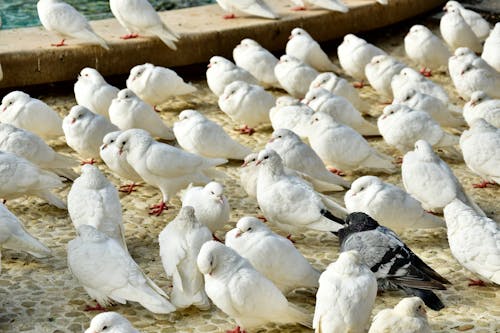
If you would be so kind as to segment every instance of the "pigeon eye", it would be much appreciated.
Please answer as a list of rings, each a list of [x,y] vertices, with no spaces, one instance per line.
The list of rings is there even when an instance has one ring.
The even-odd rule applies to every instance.
[[[106,330],[108,327],[109,326],[103,326],[102,330]]]
[[[246,230],[249,231],[253,229],[250,227]]]
[[[361,191],[362,191],[366,188],[364,187],[362,187],[358,190]]]
[[[374,63],[378,63],[377,64],[381,62],[378,60]]]
[[[269,157],[270,156],[265,156],[264,159],[268,159]]]
[[[213,195],[215,194],[213,191],[209,192]]]
[[[110,140],[110,143],[113,143],[114,141],[115,140]]]

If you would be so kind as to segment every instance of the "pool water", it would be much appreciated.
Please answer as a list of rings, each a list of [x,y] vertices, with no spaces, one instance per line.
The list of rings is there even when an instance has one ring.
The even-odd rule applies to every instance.
[[[4,29],[24,27],[41,25],[37,15],[36,4],[37,0],[0,0],[0,16],[2,24],[1,28]],[[72,5],[90,20],[95,20],[112,17],[108,0],[66,0],[66,2]],[[168,10],[178,8],[192,7],[215,2],[215,0],[150,0],[156,10]]]

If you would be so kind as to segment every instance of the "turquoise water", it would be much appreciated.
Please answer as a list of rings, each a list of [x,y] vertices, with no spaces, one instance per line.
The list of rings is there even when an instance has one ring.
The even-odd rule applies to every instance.
[[[0,16],[2,20],[2,29],[24,27],[41,25],[38,18],[36,7],[37,0],[0,0]],[[86,16],[90,20],[94,20],[112,17],[109,6],[109,0],[65,0]],[[215,2],[215,0],[149,0],[157,10],[168,10],[178,8],[192,7]]]

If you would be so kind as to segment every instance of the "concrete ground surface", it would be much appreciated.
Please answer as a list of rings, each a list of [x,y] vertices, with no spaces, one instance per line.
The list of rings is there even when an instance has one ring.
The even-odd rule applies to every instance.
[[[23,221],[30,232],[51,248],[54,257],[46,259],[37,259],[7,250],[2,252],[2,271],[0,275],[0,332],[25,332],[47,333],[84,332],[95,313],[83,312],[86,305],[95,304],[71,275],[66,262],[66,243],[76,236],[67,212],[54,208],[37,199],[27,198],[8,201],[6,206]],[[500,332],[500,290],[498,286],[468,287],[468,278],[477,278],[458,264],[451,254],[448,246],[445,229],[406,231],[401,236],[411,249],[438,272],[453,283],[447,290],[436,292],[447,307],[439,312],[428,310],[428,317],[434,332]],[[158,217],[148,215],[147,207],[160,201],[160,191],[150,186],[142,186],[130,195],[122,195],[121,200],[128,247],[132,256],[149,277],[165,290],[169,290],[170,282],[166,277],[160,261],[157,237],[166,224],[174,218],[181,204],[177,197],[172,201],[170,209]],[[140,332],[218,332],[234,328],[235,322],[214,306],[206,312],[189,309],[166,315],[154,315],[135,303],[109,308],[126,316]],[[161,106],[161,117],[171,126],[176,119],[179,112],[189,108],[198,110],[219,123],[237,140],[257,150],[263,148],[273,129],[269,126],[261,126],[253,136],[238,135],[233,129],[238,126],[218,109],[216,98],[207,87],[202,72],[192,79],[199,91],[191,96],[176,98]],[[338,240],[330,234],[309,231],[302,235],[294,235],[297,248],[321,271],[338,256]],[[446,160],[462,183],[465,189],[489,216],[499,221],[500,215],[500,185],[477,190],[471,186],[481,180],[461,162]],[[239,163],[232,162],[218,169],[227,172],[226,193],[232,207],[231,224],[226,226],[227,232],[241,216],[261,214],[256,202],[248,198],[239,185]],[[418,18],[411,21],[362,36],[405,62],[410,63],[404,55],[402,39],[412,24],[422,21],[437,32],[436,21],[428,18]],[[35,97],[41,98],[64,116],[75,103],[71,83],[49,86],[33,91]],[[315,301],[315,290],[301,290],[289,294],[289,300],[313,313]],[[398,292],[388,292],[377,297],[373,315],[387,307],[393,307],[404,295]],[[381,114],[383,101],[369,86],[360,90],[361,96],[373,105],[374,114]],[[464,101],[459,100],[449,78],[443,73],[437,73],[431,78],[446,88],[455,104],[463,105]],[[284,326],[268,325],[255,332],[311,332],[302,326]],[[368,140],[378,149],[396,158],[400,154],[378,138]],[[61,139],[51,143],[55,149],[79,158]],[[123,181],[110,174],[106,166],[99,162],[99,167],[116,186]],[[390,176],[380,176],[386,181],[402,186],[400,172]],[[338,40],[324,45],[337,63],[335,52]],[[334,199],[342,200],[344,192],[331,194]],[[57,194],[66,196],[71,183]],[[357,174],[346,178],[353,180],[362,175]],[[278,96],[284,92],[272,91]]]

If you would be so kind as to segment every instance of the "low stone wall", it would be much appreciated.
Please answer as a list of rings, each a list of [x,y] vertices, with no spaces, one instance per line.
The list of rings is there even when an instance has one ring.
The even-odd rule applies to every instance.
[[[292,2],[288,0],[269,0],[268,2],[282,17],[278,20],[273,20],[244,17],[231,20],[224,20],[222,10],[216,5],[212,5],[169,11],[160,13],[163,20],[175,31],[181,34],[177,51],[172,51],[156,38],[140,38],[129,40],[122,40],[118,37],[126,33],[114,18],[92,22],[93,29],[108,41],[111,49],[107,51],[98,46],[79,44],[77,40],[68,40],[68,46],[57,48],[49,45],[58,41],[59,37],[46,31],[41,27],[4,30],[0,30],[0,60],[5,76],[0,83],[0,88],[15,87],[62,81],[75,79],[81,68],[88,66],[96,68],[105,76],[126,73],[136,64],[147,62],[170,67],[207,62],[212,55],[230,56],[233,48],[243,38],[253,38],[267,48],[274,51],[283,49],[290,31],[297,26],[305,28],[318,42],[338,38],[350,32],[355,33],[389,25],[428,11],[442,4],[445,0],[390,0],[388,6],[382,6],[374,0],[344,0],[351,10],[346,14],[321,10],[312,10],[297,12],[291,11]]]

